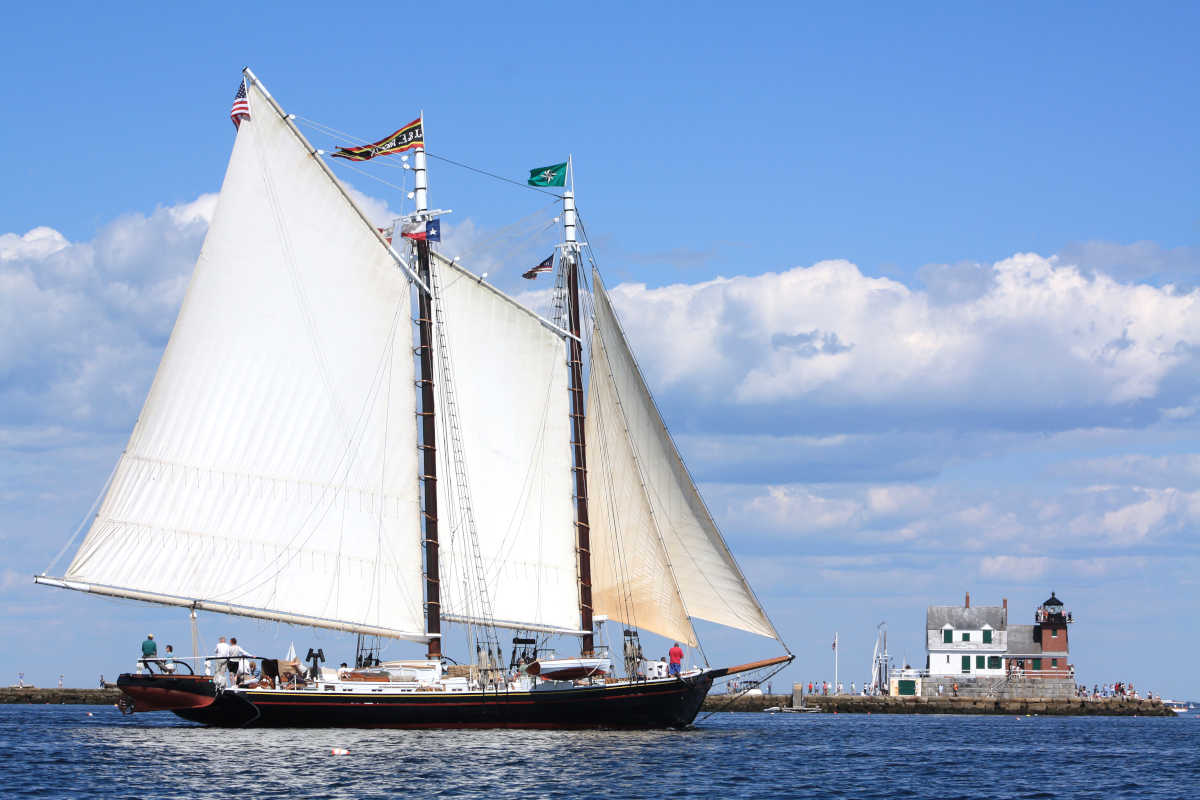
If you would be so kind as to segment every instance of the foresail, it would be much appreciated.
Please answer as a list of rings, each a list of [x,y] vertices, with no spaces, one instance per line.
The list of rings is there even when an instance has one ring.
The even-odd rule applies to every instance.
[[[584,427],[588,446],[588,483],[593,605],[595,612],[691,646],[697,645],[696,633],[687,614],[647,496],[612,375],[604,339],[598,330],[593,333],[588,409]]]
[[[441,315],[437,336],[445,336],[452,371],[459,442],[450,441],[450,422],[440,354],[435,376],[438,401],[438,509],[440,534],[441,598],[443,619],[480,620],[484,615],[475,575],[473,548],[457,501],[454,450],[459,448],[464,464],[490,608],[486,617],[509,627],[526,627],[532,630],[579,630],[579,616],[572,494],[566,355],[563,340],[536,316],[477,277],[435,254],[432,265]]]
[[[399,637],[424,638],[410,288],[385,247],[284,118],[278,114],[255,83],[248,89],[253,116],[240,126],[215,215],[154,383],[96,519],[64,577],[79,583],[117,588],[113,593],[200,601],[200,607]]]
[[[680,457],[650,395],[598,276],[594,276],[595,329],[593,338],[592,397],[589,419],[589,490],[592,514],[593,587],[596,611],[670,637],[681,638],[676,601],[687,615],[770,637],[778,637],[727,548]],[[646,578],[665,561],[678,591],[678,600],[663,597],[668,582]],[[605,465],[596,463],[597,451],[629,455]],[[633,596],[638,618],[629,620],[620,598]],[[644,620],[654,618],[642,610],[657,606],[663,624],[660,628]],[[652,554],[661,549],[664,558],[652,555],[642,564],[628,564],[635,554]],[[626,518],[602,514],[607,503]],[[594,423],[598,405],[601,419]],[[632,487],[633,475],[641,487]]]

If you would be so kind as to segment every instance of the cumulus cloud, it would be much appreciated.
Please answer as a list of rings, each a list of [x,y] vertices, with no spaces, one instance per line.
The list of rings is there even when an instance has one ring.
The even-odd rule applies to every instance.
[[[819,556],[842,552],[848,547],[869,548],[868,552],[932,552],[983,557],[987,575],[995,574],[1020,560],[1027,566],[1039,563],[1028,559],[1052,556],[1073,558],[1080,552],[1166,552],[1192,549],[1194,533],[1200,526],[1200,490],[1142,487],[1126,484],[1098,485],[1041,490],[1035,485],[1017,483],[1001,488],[980,489],[951,484],[932,486],[906,484],[746,485],[705,485],[720,522],[749,549],[768,549],[786,540]]]
[[[1019,254],[985,268],[972,268],[971,289],[915,289],[886,278],[868,277],[848,261],[827,261],[782,272],[652,288],[628,282],[610,290],[641,359],[660,388],[677,396],[698,395],[716,406],[773,408],[793,421],[800,411],[885,412],[892,421],[907,414],[948,422],[950,414],[971,427],[1034,427],[1056,429],[1113,418],[1122,421],[1143,404],[1157,410],[1180,408],[1182,398],[1162,391],[1172,381],[1172,392],[1195,396],[1197,371],[1196,345],[1200,343],[1200,291],[1124,283],[1034,254]]]
[[[127,214],[106,225],[91,242],[71,242],[55,230],[41,226],[23,234],[0,234],[0,405],[4,410],[5,428],[64,422],[94,427],[127,426],[141,402],[183,296],[187,282],[215,206],[215,196],[205,195],[190,203],[157,210],[149,215]]]

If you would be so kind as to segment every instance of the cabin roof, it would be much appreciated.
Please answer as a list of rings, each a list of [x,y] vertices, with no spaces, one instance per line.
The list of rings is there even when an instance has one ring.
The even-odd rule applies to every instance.
[[[1005,630],[1007,626],[1006,617],[1006,609],[1002,606],[978,606],[974,607],[952,606],[929,606],[927,612],[927,629],[931,630],[945,628],[948,624],[951,628],[965,630],[978,630],[989,627],[995,630]]]
[[[1011,625],[1008,630],[1006,653],[1013,655],[1036,655],[1042,653],[1042,645],[1034,639],[1035,625]]]

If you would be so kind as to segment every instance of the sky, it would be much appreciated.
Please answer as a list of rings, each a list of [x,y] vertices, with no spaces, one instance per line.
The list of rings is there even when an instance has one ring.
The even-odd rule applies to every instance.
[[[13,37],[1,51],[0,200],[0,637],[0,681],[86,686],[129,669],[146,628],[186,646],[184,613],[33,586],[87,515],[127,438],[162,353],[213,210],[235,132],[227,114],[242,66],[249,65],[320,148],[378,138],[424,112],[429,153],[520,181],[530,168],[573,156],[580,212],[612,296],[661,409],[730,546],[797,660],[774,684],[832,678],[835,632],[843,682],[866,678],[877,624],[886,621],[895,659],[924,665],[924,609],[931,604],[1010,604],[1010,621],[1032,623],[1034,608],[1054,590],[1074,613],[1070,647],[1081,683],[1124,681],[1169,696],[1195,696],[1187,666],[1200,658],[1195,622],[1200,598],[1200,210],[1197,206],[1197,7],[1181,4],[1030,4],[907,11],[885,4],[691,3],[627,6],[460,4],[416,14],[340,14],[329,5],[260,3],[234,11],[165,7],[149,14],[65,2],[52,18],[29,6],[5,12]],[[448,210],[444,251],[535,304],[546,300],[517,277],[550,251],[552,199],[431,158],[431,204]],[[407,208],[404,170],[336,170],[375,219]],[[259,647],[347,646],[344,639],[236,619],[203,618],[204,640],[235,630]],[[721,664],[774,654],[770,642],[701,626],[709,658]],[[344,141],[308,121],[355,136]]]

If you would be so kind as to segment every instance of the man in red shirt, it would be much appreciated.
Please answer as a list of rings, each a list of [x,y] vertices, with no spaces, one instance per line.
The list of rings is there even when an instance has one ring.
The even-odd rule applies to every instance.
[[[669,651],[669,675],[676,676],[680,676],[681,672],[681,664],[683,657],[683,651],[677,641]]]

